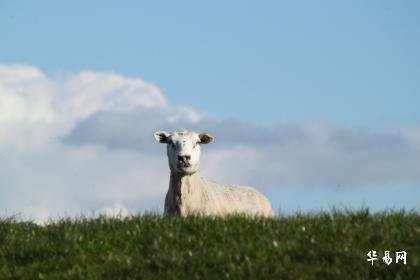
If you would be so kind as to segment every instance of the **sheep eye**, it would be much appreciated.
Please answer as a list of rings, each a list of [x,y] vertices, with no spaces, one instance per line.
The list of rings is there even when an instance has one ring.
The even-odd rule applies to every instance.
[[[169,142],[170,146],[173,148],[175,148],[175,143],[173,142]]]

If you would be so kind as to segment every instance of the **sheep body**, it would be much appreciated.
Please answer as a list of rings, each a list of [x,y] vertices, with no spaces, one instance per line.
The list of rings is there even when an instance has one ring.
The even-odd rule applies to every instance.
[[[210,181],[196,173],[188,176],[180,176],[176,174],[171,174],[170,185],[165,200],[165,215],[178,215],[184,217],[191,215],[220,216],[231,214],[244,214],[250,216],[254,216],[273,217],[273,212],[272,207],[265,197],[252,187],[248,187],[218,183]]]

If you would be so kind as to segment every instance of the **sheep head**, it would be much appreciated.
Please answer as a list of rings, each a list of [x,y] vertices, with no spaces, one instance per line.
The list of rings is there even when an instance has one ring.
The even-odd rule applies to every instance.
[[[170,133],[163,131],[159,131],[153,134],[157,142],[167,144],[167,153],[170,170],[173,172],[185,175],[190,175],[198,171],[200,164],[200,157],[201,153],[200,146],[202,144],[207,144],[213,141],[213,137],[206,133],[197,134],[197,133],[183,130],[185,131],[178,131]]]

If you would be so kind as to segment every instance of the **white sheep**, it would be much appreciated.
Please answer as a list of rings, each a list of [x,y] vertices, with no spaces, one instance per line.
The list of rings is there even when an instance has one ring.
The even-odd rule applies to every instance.
[[[206,179],[197,174],[200,164],[200,144],[207,144],[213,141],[213,137],[206,133],[199,134],[187,131],[180,131],[169,133],[160,130],[153,135],[158,142],[167,144],[167,154],[171,173],[169,187],[165,200],[165,204],[164,209],[165,215],[178,215],[183,217],[191,215],[197,215],[222,216],[228,214],[244,214],[248,216],[254,216],[273,217],[274,215],[272,207],[267,198],[251,187],[243,187],[213,182]]]

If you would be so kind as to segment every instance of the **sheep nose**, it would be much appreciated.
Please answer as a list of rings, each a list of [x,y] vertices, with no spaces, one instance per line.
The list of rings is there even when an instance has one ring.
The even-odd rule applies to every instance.
[[[191,156],[187,155],[183,155],[185,156],[178,156],[178,160],[183,163],[187,163],[191,158]]]

